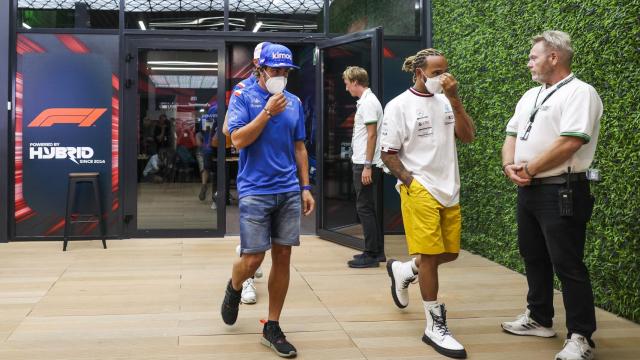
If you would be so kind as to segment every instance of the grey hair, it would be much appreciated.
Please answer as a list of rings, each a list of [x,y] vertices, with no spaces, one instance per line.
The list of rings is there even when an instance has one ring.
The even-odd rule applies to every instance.
[[[572,60],[574,52],[571,41],[570,35],[565,32],[560,31],[556,30],[550,30],[542,32],[544,33],[534,36],[531,41],[533,45],[539,42],[544,42],[545,47],[562,53],[566,56],[565,60],[567,65],[571,65]]]

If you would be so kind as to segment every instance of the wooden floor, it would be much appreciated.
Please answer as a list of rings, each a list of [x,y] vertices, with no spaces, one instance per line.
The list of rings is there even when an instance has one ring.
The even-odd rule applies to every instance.
[[[99,242],[73,242],[64,254],[59,242],[16,243],[0,244],[0,360],[149,359],[278,359],[276,355],[259,343],[261,327],[259,320],[266,316],[266,280],[257,280],[258,305],[241,305],[238,323],[230,328],[220,320],[219,309],[238,238],[204,239],[125,240],[108,242],[109,249],[102,250]],[[397,309],[391,300],[388,277],[384,267],[358,270],[346,268],[345,262],[355,251],[312,237],[304,237],[300,248],[295,249],[290,289],[281,323],[290,340],[299,349],[298,359],[444,359],[420,341],[424,323],[424,314],[416,284],[410,288],[411,302],[406,310]],[[478,256],[463,251],[460,260],[440,268],[440,300],[447,304],[450,328],[467,349],[470,359],[551,359],[562,345],[564,314],[559,293],[556,298],[557,308],[556,330],[562,335],[553,339],[512,336],[501,332],[499,323],[523,312],[526,288],[525,277]],[[640,359],[640,326],[598,309],[597,359]],[[387,252],[392,255],[404,253],[401,237],[389,238]]]

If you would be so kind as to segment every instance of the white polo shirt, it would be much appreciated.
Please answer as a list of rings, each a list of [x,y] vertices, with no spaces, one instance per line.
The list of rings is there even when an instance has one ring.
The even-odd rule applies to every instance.
[[[529,132],[527,140],[523,140],[523,136],[528,128],[530,116],[534,108],[542,103],[543,99],[561,84],[575,74],[571,74],[550,88],[541,86],[528,90],[518,102],[513,116],[508,123],[506,129],[507,135],[516,136],[515,154],[514,163],[518,163],[531,161],[548,149],[559,136],[573,136],[582,138],[586,143],[565,162],[549,170],[536,174],[538,178],[560,175],[567,172],[567,168],[571,166],[572,172],[585,172],[592,163],[595,153],[603,108],[602,102],[596,90],[590,85],[576,78],[557,89],[539,109]]]
[[[458,204],[460,184],[455,135],[455,120],[452,107],[448,99],[442,94],[437,94],[429,97],[410,88],[389,102],[385,108],[380,144],[382,151],[389,152],[397,151],[401,162],[417,181],[425,187],[437,201],[447,208]],[[399,191],[400,180],[395,187]]]
[[[381,104],[373,92],[368,87],[357,101],[357,109],[354,120],[354,124],[352,140],[352,162],[355,164],[364,164],[366,160],[366,153],[368,136],[367,125],[377,123],[377,137],[374,155],[372,163],[377,165],[381,165],[379,145],[378,147],[380,136],[380,130],[383,118],[383,110]]]

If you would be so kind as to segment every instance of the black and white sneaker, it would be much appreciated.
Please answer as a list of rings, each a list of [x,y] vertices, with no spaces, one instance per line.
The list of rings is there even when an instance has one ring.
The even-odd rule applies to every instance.
[[[524,314],[519,315],[515,321],[508,322],[504,322],[500,325],[505,331],[516,335],[529,336],[536,336],[541,337],[548,338],[556,336],[555,331],[551,328],[545,327],[541,325],[534,320],[530,316],[530,310],[526,310]]]
[[[297,351],[295,347],[286,340],[286,337],[279,326],[279,322],[275,321],[268,321],[264,324],[263,333],[263,338],[261,339],[261,343],[266,346],[272,349],[278,355],[285,358],[293,358],[297,356]]]
[[[446,316],[446,312],[444,304],[435,304],[429,308],[427,319],[427,325],[422,340],[427,344],[431,346],[439,353],[452,358],[460,359],[464,359],[468,356],[463,346],[455,339],[447,327]]]
[[[231,278],[228,283],[227,287],[225,291],[225,296],[222,303],[221,308],[221,315],[224,322],[228,325],[232,325],[236,322],[238,315],[239,308],[239,304],[241,299],[241,290],[236,290],[232,287],[232,283]]]
[[[565,340],[563,350],[555,356],[555,360],[593,360],[595,353],[595,347],[583,336],[576,333],[572,334],[570,339]]]

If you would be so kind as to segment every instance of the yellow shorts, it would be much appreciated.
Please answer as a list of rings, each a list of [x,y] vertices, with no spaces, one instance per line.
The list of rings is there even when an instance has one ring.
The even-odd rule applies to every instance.
[[[459,253],[460,247],[461,225],[460,204],[448,208],[441,205],[418,181],[413,180],[408,189],[403,183],[400,187],[401,203],[402,214],[409,254],[427,254],[432,255],[444,253]]]

